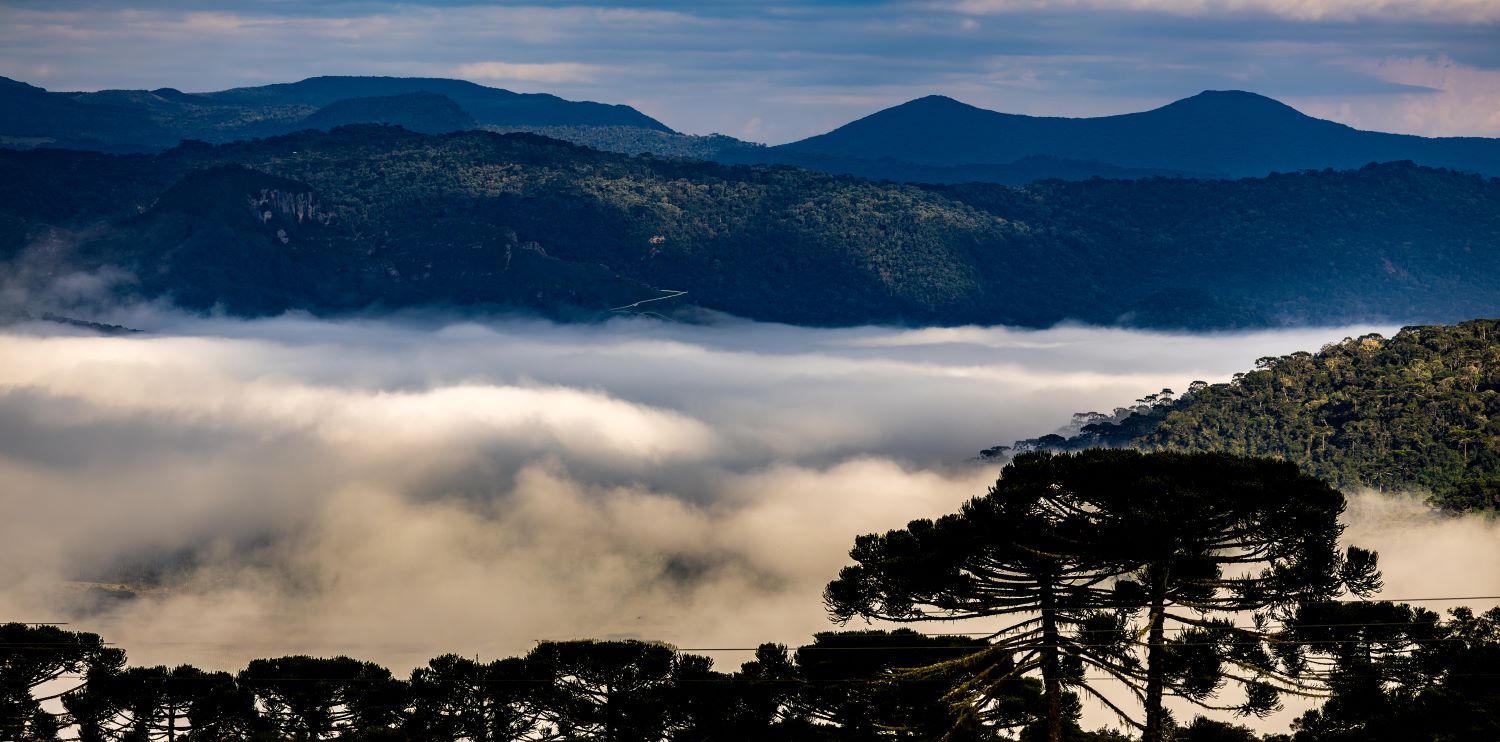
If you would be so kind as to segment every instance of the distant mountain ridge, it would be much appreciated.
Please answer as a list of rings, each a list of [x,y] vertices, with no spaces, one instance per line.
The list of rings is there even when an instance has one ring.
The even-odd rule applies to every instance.
[[[897,161],[930,168],[1012,163],[1033,156],[1100,163],[1121,168],[1148,168],[1227,177],[1246,177],[1310,169],[1353,169],[1372,162],[1409,160],[1424,165],[1500,176],[1500,139],[1472,137],[1433,138],[1357,130],[1346,125],[1310,117],[1274,99],[1243,91],[1207,91],[1153,110],[1093,118],[1038,117],[989,111],[942,96],[926,96],[870,115],[821,135],[772,148],[771,157],[824,157],[860,161]]]
[[[687,136],[628,106],[566,100],[549,94],[522,94],[459,80],[432,78],[325,76],[302,81],[190,94],[171,88],[59,94],[0,76],[0,147],[23,148],[46,146],[114,152],[161,152],[188,138],[220,143],[348,124],[390,123],[428,134],[478,128],[496,131],[528,131],[612,152],[710,160],[726,164],[779,164],[876,180],[947,184],[986,182],[1020,185],[1046,179],[1236,178],[1313,169],[1354,169],[1373,162],[1410,161],[1423,165],[1500,176],[1500,139],[1473,137],[1433,138],[1365,131],[1308,116],[1274,99],[1243,91],[1207,91],[1149,111],[1091,118],[1041,117],[995,112],[936,95],[911,100],[798,142],[769,147],[721,135]]]
[[[460,80],[440,78],[349,76],[319,76],[296,82],[234,89],[202,94],[205,99],[221,103],[285,105],[302,104],[322,107],[347,98],[366,98],[425,93],[439,94],[451,99],[482,124],[501,125],[622,125],[662,131],[673,131],[660,122],[626,105],[567,100],[547,93],[519,93]]]
[[[171,88],[152,90],[108,90],[90,93],[54,92],[0,76],[0,146],[23,147],[46,146],[114,152],[147,152],[165,150],[188,138],[219,143],[352,123],[394,123],[425,132],[440,132],[480,126],[622,126],[667,133],[672,129],[628,106],[566,100],[550,94],[514,92],[464,81],[437,78],[343,77],[328,76],[287,83],[203,93],[187,93]]]
[[[327,130],[337,126],[364,123],[376,123],[397,125],[415,132],[436,134],[471,129],[479,125],[476,119],[454,101],[446,96],[428,92],[416,92],[395,95],[341,99],[324,106],[294,125],[298,128]]]

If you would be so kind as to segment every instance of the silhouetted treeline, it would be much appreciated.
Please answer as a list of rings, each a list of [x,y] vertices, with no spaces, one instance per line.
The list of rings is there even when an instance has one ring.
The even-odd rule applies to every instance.
[[[1053,435],[1016,443],[1018,450],[1078,450],[1097,447],[1129,447],[1147,450],[1216,450],[1286,459],[1339,486],[1431,493],[1434,504],[1459,512],[1500,510],[1500,320],[1486,319],[1449,326],[1407,327],[1389,339],[1373,334],[1326,345],[1318,352],[1261,358],[1254,369],[1222,384],[1196,384],[1180,398],[1152,395],[1112,414],[1082,413],[1076,417],[1077,435]]]
[[[795,651],[767,643],[735,672],[717,672],[708,658],[643,641],[543,642],[525,656],[486,661],[444,654],[402,679],[380,666],[346,657],[280,657],[253,661],[236,673],[187,667],[124,667],[125,653],[88,634],[51,627],[0,624],[0,740],[264,740],[633,740],[1004,740],[998,729],[960,720],[945,698],[950,689],[943,681],[911,675],[898,668],[950,661],[983,649],[980,639],[924,636],[907,630],[827,633]],[[1480,615],[1458,610],[1446,620],[1407,605],[1372,603],[1308,608],[1305,636],[1330,671],[1333,696],[1318,710],[1305,714],[1288,733],[1259,736],[1243,726],[1200,717],[1172,728],[1179,742],[1407,742],[1500,739],[1500,609]],[[1042,739],[1040,682],[1022,678],[998,702],[1024,739]],[[1069,700],[1066,739],[1072,742],[1123,742],[1137,737],[1104,730],[1088,732],[1078,727],[1079,700]],[[39,704],[34,699],[63,692],[62,697]]]
[[[401,679],[383,667],[346,657],[287,656],[253,661],[236,673],[204,671],[193,667],[125,667],[124,651],[101,643],[100,637],[52,626],[0,625],[0,739],[50,740],[70,726],[81,740],[381,739],[450,740],[594,739],[599,740],[935,739],[950,728],[942,683],[904,680],[891,676],[893,668],[945,661],[984,648],[983,640],[924,636],[908,630],[830,633],[795,651],[765,643],[735,672],[716,672],[711,659],[646,641],[541,642],[525,656],[486,661],[451,655],[440,656]],[[1037,697],[1035,682],[1016,684],[1015,713],[1022,719]],[[60,695],[63,713],[47,713],[35,699],[59,683],[72,687]]]
[[[743,740],[895,740],[1117,742],[1133,737],[1079,727],[1084,702],[1099,702],[1146,742],[1262,740],[1244,727],[1200,717],[1185,726],[1169,711],[1168,698],[1259,717],[1276,711],[1287,696],[1327,698],[1321,708],[1303,715],[1277,742],[1430,741],[1500,739],[1500,607],[1481,615],[1457,608],[1445,619],[1418,606],[1358,599],[1382,588],[1375,553],[1340,544],[1343,494],[1289,462],[1224,454],[1095,449],[1074,454],[1025,453],[1006,466],[994,487],[953,514],[855,538],[851,559],[824,591],[831,618],[958,624],[975,632],[933,636],[908,629],[825,632],[798,649],[764,643],[735,671],[719,671],[708,657],[647,641],[545,641],[520,657],[490,660],[443,654],[401,679],[385,667],[348,657],[287,656],[254,660],[234,673],[189,667],[127,667],[125,652],[92,635],[47,625],[0,624],[0,740],[107,742],[163,740],[605,740],[612,742]]]

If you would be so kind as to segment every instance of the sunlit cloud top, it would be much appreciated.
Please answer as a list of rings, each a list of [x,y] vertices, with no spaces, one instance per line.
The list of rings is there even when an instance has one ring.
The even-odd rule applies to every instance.
[[[1147,109],[1208,89],[1246,89],[1282,99],[1307,112],[1369,129],[1436,135],[1500,135],[1500,4],[1489,0],[915,0],[844,2],[595,2],[581,4],[369,1],[316,3],[124,0],[120,2],[0,0],[0,74],[56,90],[173,87],[191,92],[290,81],[323,73],[455,77],[509,89],[631,105],[683,132],[723,133],[775,143],[816,134],[883,107],[935,92],[1006,112],[1053,115],[1101,115]]]

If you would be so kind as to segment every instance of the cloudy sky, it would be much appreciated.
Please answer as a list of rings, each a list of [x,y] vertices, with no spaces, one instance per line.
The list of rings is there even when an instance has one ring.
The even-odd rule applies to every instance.
[[[723,133],[774,144],[816,134],[889,105],[935,92],[1006,112],[1076,116],[1144,110],[1207,89],[1246,89],[1282,99],[1311,114],[1370,129],[1422,134],[1500,136],[1500,3],[1493,0],[851,0],[784,2],[752,0],[561,3],[354,0],[308,3],[285,0],[0,0],[0,74],[56,90],[174,87],[192,92],[287,81],[323,74],[423,75],[457,77],[520,91],[546,91],[572,98],[628,103],[684,132]]]

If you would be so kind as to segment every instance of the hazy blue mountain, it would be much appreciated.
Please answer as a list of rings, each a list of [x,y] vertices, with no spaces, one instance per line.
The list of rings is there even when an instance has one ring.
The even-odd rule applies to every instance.
[[[1125,168],[1146,168],[1236,177],[1309,169],[1350,169],[1374,162],[1408,160],[1425,165],[1500,176],[1500,140],[1484,138],[1433,138],[1363,131],[1303,114],[1271,98],[1240,91],[1208,91],[1150,111],[1094,118],[1035,117],[984,110],[943,96],[929,96],[872,114],[822,135],[773,148],[773,155],[895,161],[943,167],[1012,163],[1034,155],[1105,164]]]
[[[401,306],[524,307],[570,316],[578,309],[596,312],[659,296],[658,289],[688,292],[680,301],[756,319],[814,325],[877,323],[1050,325],[1062,321],[1201,329],[1375,321],[1450,321],[1500,312],[1500,180],[1401,163],[1236,180],[1155,179],[1048,181],[1017,188],[987,183],[921,186],[880,183],[781,166],[727,166],[699,160],[621,156],[534,135],[471,131],[427,136],[392,126],[358,125],[221,145],[191,143],[157,155],[122,155],[56,150],[0,151],[0,274],[47,279],[109,267],[124,292],[247,315],[296,309],[330,312]],[[19,309],[38,315],[52,307],[29,305]]]
[[[178,111],[183,104],[143,91],[113,91],[89,94],[52,93],[22,82],[0,77],[0,146],[59,146],[116,151],[130,151],[174,145],[178,141],[161,121],[165,111]]]
[[[307,105],[321,107],[346,98],[369,98],[432,92],[450,98],[482,124],[553,126],[579,125],[608,126],[631,126],[670,132],[668,127],[628,106],[566,100],[550,94],[520,93],[479,85],[468,81],[437,78],[322,76],[291,83],[242,88],[203,94],[202,98],[218,103],[251,106]]]
[[[398,123],[422,131],[443,131],[480,125],[507,126],[628,127],[669,133],[671,129],[628,106],[566,100],[549,94],[522,94],[463,81],[430,78],[350,77],[316,77],[298,82],[193,94],[169,88],[154,90],[112,90],[89,93],[54,92],[0,77],[0,146],[23,147],[47,146],[115,152],[150,152],[170,148],[187,139],[221,142],[283,134],[303,128],[355,123]]]
[[[478,122],[453,100],[443,95],[425,92],[385,96],[341,99],[331,103],[298,122],[297,127],[327,130],[337,126],[361,123],[391,124],[422,133],[444,133],[475,128]]]
[[[558,126],[482,125],[483,129],[497,133],[526,132],[605,151],[631,155],[642,154],[745,164],[761,162],[752,156],[737,155],[742,151],[748,153],[768,151],[766,146],[719,134],[695,135],[630,126]]]

